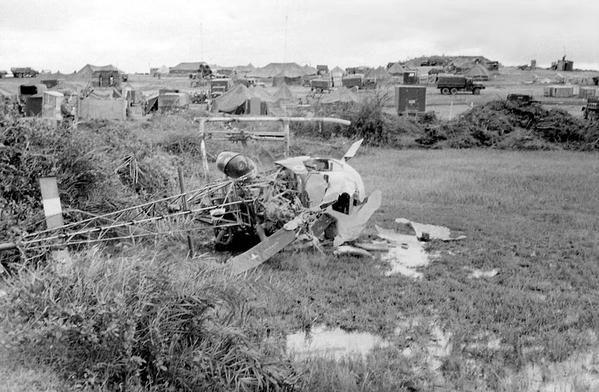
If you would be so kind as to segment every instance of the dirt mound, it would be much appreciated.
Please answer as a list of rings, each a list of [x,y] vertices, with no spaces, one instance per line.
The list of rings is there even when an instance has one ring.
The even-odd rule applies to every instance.
[[[425,131],[425,136],[416,141],[422,145],[437,148],[445,146],[456,148],[483,147],[492,147],[510,149],[558,149],[595,150],[599,149],[599,124],[577,119],[561,109],[546,110],[539,105],[524,106],[508,101],[497,100],[471,109],[455,120],[433,127],[428,127]]]

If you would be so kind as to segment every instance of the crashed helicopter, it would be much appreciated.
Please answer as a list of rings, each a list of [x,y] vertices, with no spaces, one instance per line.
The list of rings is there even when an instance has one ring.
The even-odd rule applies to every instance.
[[[336,247],[357,237],[368,220],[381,203],[381,196],[378,190],[367,196],[362,178],[356,170],[347,163],[356,153],[361,144],[362,140],[354,143],[341,159],[301,156],[276,160],[274,170],[259,174],[257,166],[250,158],[240,153],[224,151],[217,156],[216,166],[227,178],[215,181],[199,189],[100,216],[89,216],[53,229],[24,234],[14,243],[0,245],[0,250],[17,248],[25,258],[39,257],[53,249],[110,241],[118,241],[157,236],[164,232],[213,230],[216,250],[225,250],[240,245],[247,250],[227,261],[233,274],[239,274],[262,263],[294,241],[305,241],[319,247],[319,239],[323,236],[332,240]]]

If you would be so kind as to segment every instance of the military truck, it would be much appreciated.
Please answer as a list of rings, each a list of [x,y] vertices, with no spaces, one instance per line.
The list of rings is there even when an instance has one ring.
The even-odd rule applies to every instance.
[[[30,67],[14,67],[10,69],[12,73],[15,78],[19,78],[34,77],[36,76],[40,73]]]
[[[464,76],[458,75],[438,75],[436,84],[438,89],[440,90],[441,94],[446,95],[452,94],[453,96],[459,92],[470,92],[475,95],[479,95],[481,90],[485,88],[484,84],[479,83],[475,83],[472,79]]]
[[[233,85],[232,79],[228,78],[218,78],[210,80],[210,98],[216,98],[227,92]]]
[[[540,101],[534,100],[532,95],[526,94],[512,93],[507,95],[507,101],[511,102],[519,106],[529,106],[537,104],[540,104]]]

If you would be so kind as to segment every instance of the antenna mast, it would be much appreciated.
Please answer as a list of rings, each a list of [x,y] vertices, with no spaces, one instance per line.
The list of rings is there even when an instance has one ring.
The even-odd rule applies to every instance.
[[[285,19],[285,30],[284,53],[284,57],[283,62],[286,62],[287,44],[287,40],[288,22],[288,17],[286,14]]]

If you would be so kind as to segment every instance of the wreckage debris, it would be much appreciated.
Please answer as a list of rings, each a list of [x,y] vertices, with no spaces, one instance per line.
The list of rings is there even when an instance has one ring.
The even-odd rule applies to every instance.
[[[346,245],[342,245],[337,247],[336,248],[333,253],[333,254],[337,256],[348,255],[360,257],[368,257],[372,258],[374,257],[371,253],[364,249],[357,247]]]
[[[394,221],[397,223],[404,224],[412,228],[415,232],[417,238],[423,241],[429,241],[435,239],[446,241],[452,241],[464,239],[467,237],[465,235],[461,235],[456,237],[452,237],[450,229],[446,227],[433,225],[429,224],[423,224],[411,221],[407,219],[403,218],[398,218]]]
[[[428,265],[433,257],[426,252],[425,243],[432,240],[452,241],[467,238],[464,236],[452,237],[450,229],[440,226],[422,224],[402,218],[398,218],[395,222],[407,225],[413,229],[416,234],[401,234],[391,230],[375,225],[377,236],[385,241],[384,243],[378,242],[372,244],[358,243],[356,246],[379,250],[388,251],[381,256],[381,260],[389,262],[391,270],[386,273],[386,277],[399,273],[403,275],[419,279],[423,278],[423,274],[416,269]]]

